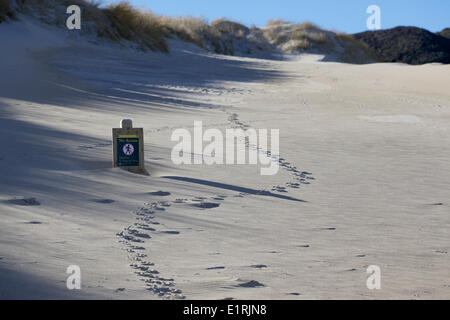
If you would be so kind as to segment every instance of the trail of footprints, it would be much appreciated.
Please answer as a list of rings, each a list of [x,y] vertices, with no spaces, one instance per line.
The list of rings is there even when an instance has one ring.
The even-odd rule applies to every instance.
[[[242,95],[247,94],[253,94],[253,91],[249,89],[244,89],[232,87],[233,88],[221,87],[210,88],[204,87],[189,86],[171,85],[146,85],[151,87],[163,89],[167,89],[180,92],[195,94],[205,94],[219,96],[226,94]]]
[[[300,170],[294,165],[285,159],[281,157],[273,156],[269,150],[263,150],[257,146],[253,145],[252,146],[246,138],[245,144],[247,148],[263,153],[266,156],[272,159],[272,161],[278,161],[279,166],[284,170],[288,172],[291,176],[291,181],[286,182],[284,186],[282,185],[273,186],[270,191],[273,191],[282,193],[287,192],[287,188],[293,188],[298,189],[302,184],[306,185],[310,184],[310,181],[315,179],[310,172]],[[237,113],[229,113],[228,121],[234,126],[243,130],[247,130],[251,126],[239,120]]]
[[[158,231],[153,227],[159,224],[155,219],[155,214],[157,210],[162,210],[169,205],[168,202],[155,201],[157,202],[147,203],[142,207],[135,211],[137,222],[123,229],[121,232],[117,233],[118,241],[123,244],[126,251],[131,262],[130,266],[144,283],[148,290],[164,299],[184,299],[181,290],[175,288],[174,279],[161,277],[156,269],[152,268],[155,264],[148,260],[148,256],[145,252],[146,249],[142,245],[145,241],[151,239],[150,233]]]
[[[163,212],[173,204],[186,204],[201,209],[211,209],[221,206],[218,202],[224,200],[228,196],[222,195],[215,195],[210,202],[204,197],[195,197],[190,199],[184,198],[179,198],[172,201],[156,201],[144,204],[144,206],[135,211],[137,221],[133,224],[125,228],[117,234],[118,240],[124,247],[131,262],[130,266],[145,284],[148,290],[158,295],[164,299],[186,299],[180,290],[175,288],[174,279],[161,277],[148,257],[142,244],[151,239],[151,233],[163,233],[173,235],[181,233],[175,230],[161,231],[156,230],[160,224],[155,219],[158,213]],[[250,145],[248,140],[244,142],[248,148],[255,149],[269,157],[274,161],[277,161],[282,169],[288,171],[292,179],[283,186],[281,185],[273,186],[270,190],[282,193],[287,192],[287,188],[299,188],[303,184],[305,185],[310,184],[309,180],[314,180],[310,173],[305,171],[301,171],[295,166],[283,158],[272,156],[270,151],[261,150],[258,146]],[[250,128],[250,126],[240,121],[237,114],[229,114],[228,121],[233,125],[244,130]],[[242,287],[254,287],[265,286],[253,280],[248,282],[244,282],[238,285]],[[169,196],[170,192],[158,191],[149,194],[155,196]],[[238,193],[237,197],[244,197],[246,193]],[[266,268],[265,264],[251,267]]]
[[[136,222],[116,234],[119,243],[123,244],[130,261],[130,266],[144,283],[148,290],[164,299],[186,299],[180,290],[175,288],[174,278],[165,278],[159,275],[159,272],[154,268],[154,264],[149,259],[148,255],[145,253],[146,249],[143,244],[152,238],[152,233],[160,233],[172,235],[180,234],[180,232],[175,230],[157,230],[160,223],[155,219],[158,213],[164,211],[175,203],[181,203],[204,209],[209,209],[219,207],[219,203],[207,201],[206,197],[195,197],[191,199],[177,199],[173,201],[156,201],[144,204],[144,206],[135,211],[136,217]],[[159,191],[150,194],[160,196],[169,196],[170,192]],[[227,197],[223,195],[218,195],[212,198],[214,200],[223,200]]]

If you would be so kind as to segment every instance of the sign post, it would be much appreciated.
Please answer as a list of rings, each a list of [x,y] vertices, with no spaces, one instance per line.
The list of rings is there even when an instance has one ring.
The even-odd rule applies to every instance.
[[[121,128],[112,128],[113,148],[113,167],[118,167],[134,173],[146,173],[144,162],[144,151],[143,128],[132,128],[132,120],[128,119],[123,119],[121,122]]]

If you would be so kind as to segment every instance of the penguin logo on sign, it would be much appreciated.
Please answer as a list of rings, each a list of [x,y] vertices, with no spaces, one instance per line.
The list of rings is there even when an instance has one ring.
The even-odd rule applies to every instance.
[[[123,153],[127,156],[131,156],[134,153],[135,149],[134,151],[134,146],[132,144],[128,143],[124,145],[122,149]]]

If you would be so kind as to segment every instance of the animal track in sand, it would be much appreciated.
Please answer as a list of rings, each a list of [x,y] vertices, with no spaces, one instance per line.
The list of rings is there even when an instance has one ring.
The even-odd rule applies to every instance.
[[[204,209],[209,209],[219,207],[220,205],[219,203],[207,202],[199,202],[201,203],[196,203],[192,204],[192,206]]]
[[[115,201],[116,200],[108,199],[93,199],[92,201],[97,203],[106,204],[114,203]]]
[[[225,266],[215,266],[217,267],[211,267],[205,269],[207,270],[218,270],[225,269]]]
[[[143,281],[148,290],[164,299],[186,299],[180,290],[175,288],[175,284],[174,279],[168,278],[163,278],[155,267],[153,262],[149,261],[146,253],[145,242],[158,234],[177,235],[181,232],[174,230],[157,230],[151,226],[160,225],[156,219],[159,214],[164,214],[163,211],[175,204],[182,204],[197,207],[203,209],[219,208],[220,203],[210,202],[207,197],[198,196],[190,199],[184,198],[178,198],[172,201],[159,201],[147,202],[141,207],[134,212],[136,216],[137,221],[116,234],[119,242],[124,246],[124,250],[128,253],[128,258],[130,261],[130,266],[141,281]],[[255,280],[246,281],[237,279],[240,283],[234,287],[251,288],[265,287],[265,285]],[[219,194],[209,198],[215,200],[224,201],[228,196]],[[170,195],[163,191],[157,191],[149,194],[153,196],[163,196]],[[226,266],[216,266],[206,268],[206,270],[223,270]],[[257,264],[249,267],[260,269],[268,267],[262,264]],[[274,251],[273,253],[279,253]]]
[[[159,233],[171,234],[176,235],[181,233],[178,231],[172,231],[168,230],[170,231],[160,231]]]
[[[136,275],[144,282],[148,290],[164,299],[185,299],[180,290],[174,288],[175,284],[173,279],[165,279],[159,276],[159,271],[150,267],[155,264],[147,260],[148,255],[142,252],[147,249],[144,247],[145,241],[152,238],[151,233],[158,234],[177,235],[181,232],[174,230],[157,230],[151,226],[159,225],[160,223],[154,220],[158,212],[164,211],[172,206],[172,204],[185,204],[195,206],[204,209],[210,209],[220,206],[220,203],[208,202],[206,197],[198,196],[189,200],[185,198],[178,198],[173,201],[159,201],[147,202],[141,207],[134,212],[136,216],[136,222],[116,234],[119,243],[123,244],[125,250],[128,254],[128,259],[133,262],[129,265],[135,270]],[[159,190],[158,191],[148,193],[153,196],[167,196],[171,193]],[[218,195],[212,198],[219,198],[223,200],[228,196],[222,195]]]
[[[31,224],[36,225],[42,224],[42,222],[38,221],[30,221],[26,222],[23,223],[27,224]]]
[[[135,211],[137,222],[125,228],[120,232],[116,234],[118,238],[118,242],[124,245],[124,249],[128,254],[128,259],[133,262],[129,266],[134,269],[135,273],[145,284],[147,290],[159,296],[164,299],[184,299],[181,290],[173,288],[175,287],[174,279],[159,276],[160,272],[152,267],[155,263],[146,260],[147,254],[141,252],[147,249],[142,246],[137,246],[132,243],[140,243],[144,244],[146,239],[147,241],[153,237],[148,233],[155,232],[169,234],[179,234],[179,232],[170,230],[159,232],[149,225],[157,225],[160,223],[154,220],[156,211],[166,210],[164,207],[170,207],[170,203],[165,201],[154,201],[156,202],[145,203],[144,206]]]
[[[221,87],[216,87],[212,88],[212,87],[206,88],[208,87],[192,86],[185,86],[163,85],[150,85],[149,83],[148,87],[152,87],[161,89],[165,89],[198,95],[198,94],[205,95],[205,94],[210,95],[220,96],[224,94],[232,94],[239,95],[248,94],[252,94],[254,90],[248,89],[244,89],[232,87],[231,88]]]
[[[255,280],[249,280],[251,281],[246,281],[235,286],[239,287],[250,288],[264,287],[265,285]]]
[[[36,198],[30,197],[31,198],[23,197],[15,197],[15,198],[7,200],[6,201],[7,203],[24,206],[36,206],[40,205],[40,202],[37,201]]]
[[[318,228],[315,230],[322,230],[322,231],[324,230],[329,231],[333,231],[337,229],[334,227],[324,227],[322,228]]]
[[[264,268],[267,268],[267,265],[261,264],[255,264],[257,265],[252,265],[249,267],[254,268],[260,269]]]
[[[157,191],[153,192],[150,192],[149,195],[158,196],[168,196],[172,193],[169,192],[161,191]]]
[[[283,193],[287,192],[286,187],[292,188],[298,189],[302,184],[307,185],[311,183],[306,180],[315,180],[315,178],[311,176],[312,173],[305,171],[301,171],[294,165],[281,156],[276,157],[271,154],[271,151],[263,150],[259,147],[255,145],[251,145],[247,138],[245,141],[245,146],[250,149],[255,150],[263,154],[272,160],[278,162],[280,168],[288,172],[291,177],[292,181],[285,182],[285,187],[279,186],[273,186],[270,190]],[[245,131],[250,128],[250,125],[245,123],[239,119],[238,113],[230,113],[224,110],[224,112],[228,114],[228,119],[229,123],[233,126],[241,129]]]

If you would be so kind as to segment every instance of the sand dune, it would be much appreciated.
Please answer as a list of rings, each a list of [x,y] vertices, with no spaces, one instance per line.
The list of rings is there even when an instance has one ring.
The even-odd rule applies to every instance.
[[[416,66],[397,64],[353,65],[320,61],[317,55],[286,56],[284,60],[270,60],[214,55],[188,43],[170,42],[171,54],[147,53],[95,45],[81,40],[71,40],[50,27],[28,21],[0,25],[1,60],[0,67],[0,182],[0,298],[5,298],[224,299],[343,299],[450,299],[449,238],[450,122],[450,66],[435,64]],[[191,128],[197,119],[206,127],[224,130],[231,127],[280,128],[280,170],[276,176],[261,176],[256,165],[174,165],[170,159],[172,130],[182,127]],[[149,176],[136,175],[111,167],[111,130],[123,118],[133,118],[135,126],[145,128],[145,158]],[[82,290],[66,290],[67,266],[79,265],[82,272]],[[366,286],[368,265],[379,265],[382,273],[382,289],[369,291]]]

